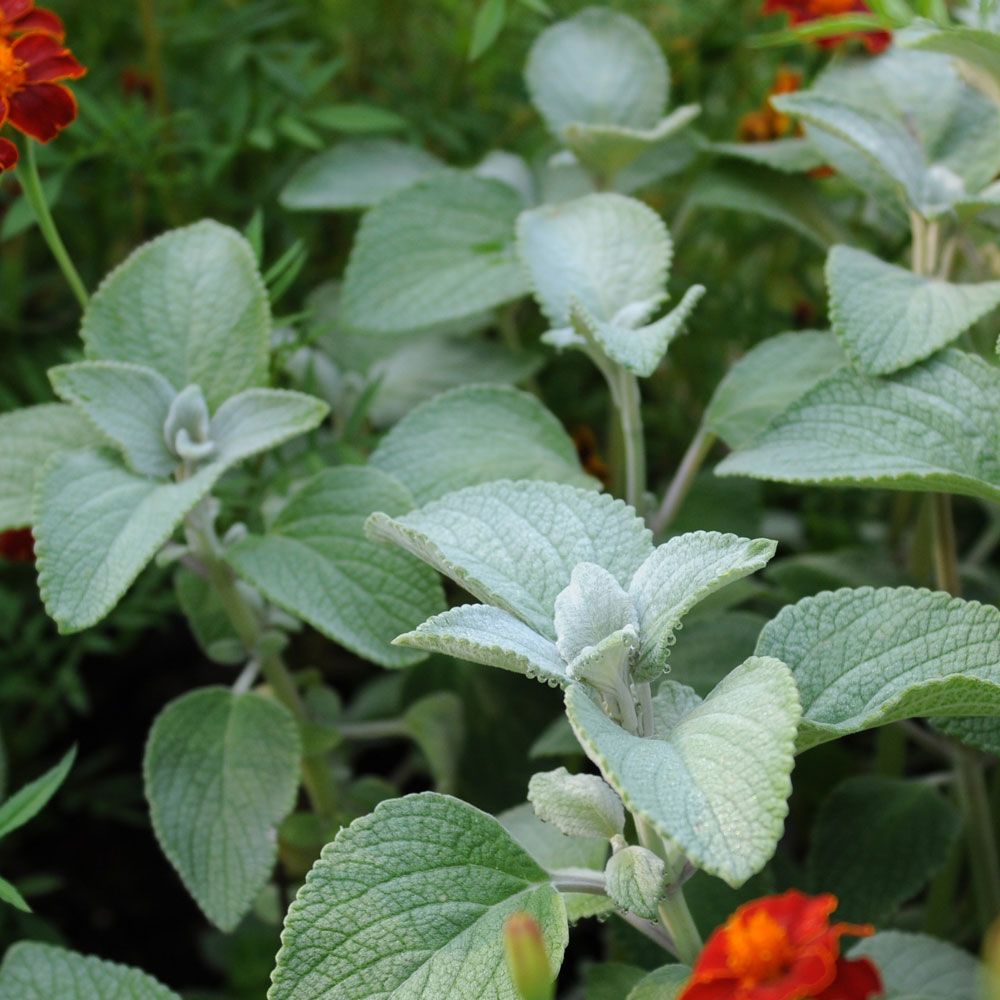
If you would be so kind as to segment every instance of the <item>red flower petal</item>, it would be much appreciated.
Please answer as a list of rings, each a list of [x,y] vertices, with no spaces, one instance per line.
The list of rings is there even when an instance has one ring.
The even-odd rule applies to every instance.
[[[7,121],[9,114],[9,103],[0,95],[0,127],[2,127]]]
[[[29,527],[4,531],[0,535],[0,558],[13,562],[33,562],[35,558],[33,533]],[[1,144],[6,140],[0,140]]]
[[[0,137],[0,173],[11,169],[17,164],[19,157],[19,153],[15,144],[4,138]]]
[[[836,979],[828,988],[816,996],[816,1000],[869,1000],[882,994],[883,986],[880,975],[875,965],[867,957],[856,960],[841,959],[838,963]]]
[[[76,79],[85,74],[86,70],[61,43],[50,35],[38,32],[34,32],[22,36],[15,41],[12,46],[15,57],[26,64],[26,79],[28,84],[45,83],[63,79]]]
[[[21,131],[43,143],[49,142],[58,135],[60,131],[75,120],[77,113],[77,104],[74,96],[66,87],[52,83],[39,83],[28,87],[11,96],[9,122]]]
[[[33,7],[33,0],[0,0],[0,16],[7,22],[12,23],[23,17],[31,11]]]
[[[17,31],[43,32],[61,40],[65,37],[65,29],[61,18],[53,12],[42,8],[37,8],[18,18],[14,26]]]

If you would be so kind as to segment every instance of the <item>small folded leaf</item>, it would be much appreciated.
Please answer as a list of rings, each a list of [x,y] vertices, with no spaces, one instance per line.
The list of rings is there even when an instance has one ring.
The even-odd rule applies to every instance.
[[[697,604],[719,589],[764,567],[774,554],[777,543],[767,539],[748,539],[712,532],[695,532],[677,536],[657,548],[636,572],[629,588],[629,594],[638,615],[641,642],[640,663],[636,675],[641,679],[650,679],[662,673],[682,618]]]
[[[40,404],[0,415],[0,531],[30,526],[32,522],[34,488],[49,459],[59,453],[92,447],[106,443],[102,435],[70,406],[63,404]]]
[[[638,129],[652,129],[662,117],[666,107],[670,83],[667,62],[655,39],[641,24],[626,15],[605,8],[589,7],[572,18],[552,25],[537,38],[529,54],[524,74],[531,97],[554,135],[560,137],[566,127],[574,124],[615,125]]]
[[[344,466],[323,472],[307,482],[263,535],[251,535],[227,550],[226,558],[239,574],[281,608],[305,620],[329,638],[386,667],[405,667],[425,657],[390,644],[395,637],[446,606],[436,574],[407,554],[370,541],[364,534],[364,521],[375,509],[401,515],[412,508],[412,499],[402,485],[375,468]]]
[[[800,751],[838,737],[913,716],[1000,716],[1000,609],[926,590],[863,587],[822,593],[785,608],[761,632],[756,655],[777,657],[789,664],[799,688],[804,713],[797,744]]]
[[[18,790],[0,805],[0,839],[25,824],[40,812],[60,787],[71,769],[76,755],[76,749],[72,748],[58,764],[41,776]]]
[[[849,952],[850,958],[869,957],[880,971],[888,1000],[981,1000],[978,986],[981,975],[981,966],[971,954],[947,942],[926,935],[893,931],[885,931],[857,943]]]
[[[718,385],[705,412],[704,423],[707,430],[719,437],[732,448],[741,448],[753,440],[778,416],[820,381],[848,363],[842,349],[832,334],[816,331],[782,333],[760,342],[733,366]]]
[[[581,745],[631,811],[681,848],[693,863],[736,888],[762,868],[772,855],[781,836],[791,785],[794,741],[800,710],[794,680],[786,665],[772,658],[752,657],[726,677],[707,699],[679,720],[665,740],[634,737],[607,717],[578,684],[570,688],[566,696],[568,715]]]
[[[556,640],[553,618],[556,596],[568,585],[573,566],[584,561],[605,567],[624,587],[652,549],[650,532],[629,506],[609,496],[554,483],[498,481],[454,492],[398,519],[379,512],[368,519],[366,529],[371,536],[396,543],[439,570],[483,602],[492,604],[518,617],[542,636]]]
[[[584,487],[597,487],[597,483],[582,471],[574,444],[554,415],[535,397],[512,388],[495,386],[465,386],[440,395],[413,410],[382,439],[370,459],[371,465],[401,481],[420,505],[455,490],[501,478],[546,480]]]
[[[160,846],[207,917],[222,930],[232,931],[247,912],[269,877],[277,855],[276,827],[293,808],[297,788],[301,745],[296,721],[282,704],[252,692],[238,695],[224,688],[205,688],[188,693],[166,706],[150,730],[144,763],[145,786],[153,825]]]
[[[164,425],[176,392],[167,380],[150,368],[123,362],[81,362],[51,368],[48,376],[60,398],[81,410],[97,429],[121,449],[130,467],[136,472],[155,477],[166,477],[176,468],[179,460],[168,450],[164,434]]]
[[[624,910],[650,920],[656,919],[658,904],[665,894],[668,882],[664,861],[651,851],[641,846],[628,846],[617,852],[610,858],[605,870],[609,897]]]
[[[489,1000],[510,1000],[515,994],[504,958],[502,929],[510,914],[525,911],[539,923],[552,970],[558,970],[567,941],[566,907],[543,869],[517,844],[495,819],[460,801],[432,792],[382,802],[370,815],[355,821],[325,847],[287,914],[269,996],[273,1000],[306,1000],[332,994],[343,1000],[365,1000],[380,993],[402,1000],[424,1000],[451,995]]]
[[[552,771],[536,773],[529,781],[528,799],[539,819],[550,824],[567,836],[611,838],[623,832],[625,819],[621,800],[605,781],[596,775],[582,774],[571,775],[564,767]]]
[[[81,333],[89,359],[129,362],[155,369],[174,386],[200,385],[213,409],[237,392],[266,382],[271,322],[267,293],[251,246],[239,232],[209,220],[166,233],[138,249],[105,279],[91,300],[82,322]]]
[[[1000,281],[971,284],[960,284],[919,276],[908,270],[885,262],[865,251],[845,246],[834,246],[828,256],[826,270],[833,330],[857,367],[867,374],[876,375],[892,373],[923,359],[950,343],[977,321],[1000,305]]]
[[[629,595],[612,575],[601,566],[584,561],[573,568],[569,583],[556,597],[554,607],[554,623],[559,653],[566,662],[570,663],[590,647],[595,647],[613,634],[628,626],[638,628],[638,618]]]
[[[298,168],[282,191],[279,200],[284,208],[294,211],[341,211],[368,208],[425,177],[444,169],[444,164],[431,154],[419,148],[399,141],[387,139],[368,139],[341,143],[311,159]]]
[[[8,950],[0,967],[0,1000],[115,1000],[181,1000],[178,995],[139,970],[70,951],[56,946],[34,942],[19,942]]]
[[[514,222],[522,207],[520,195],[502,182],[452,171],[423,179],[376,204],[363,218],[347,268],[343,287],[342,318],[347,327],[376,334],[400,333],[469,317],[525,295],[529,287],[515,249]]]
[[[875,379],[844,369],[815,385],[742,450],[735,451],[715,469],[718,475],[744,475],[774,481],[958,493],[995,501],[1000,500],[1000,456],[997,451],[997,428],[1000,423],[1000,369],[978,357],[948,348],[922,364],[885,379]]]

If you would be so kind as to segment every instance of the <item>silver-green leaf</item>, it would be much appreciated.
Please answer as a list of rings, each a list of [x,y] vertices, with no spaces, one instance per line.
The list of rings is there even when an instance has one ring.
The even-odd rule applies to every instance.
[[[883,981],[886,1000],[980,1000],[979,985],[982,973],[980,965],[972,955],[950,943],[927,935],[894,931],[885,931],[856,943],[849,953],[851,958],[868,957],[877,965]]]

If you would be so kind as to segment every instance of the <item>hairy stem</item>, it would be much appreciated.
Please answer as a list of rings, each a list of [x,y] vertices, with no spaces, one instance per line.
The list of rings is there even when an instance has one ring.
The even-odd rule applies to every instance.
[[[582,868],[559,869],[550,873],[552,884],[558,891],[566,893],[582,893],[605,896],[607,895],[606,881],[603,872]]]
[[[616,373],[619,390],[617,394],[617,404],[625,452],[625,500],[642,515],[644,503],[646,484],[646,460],[641,409],[641,397],[638,381],[635,375],[619,366]]]
[[[87,291],[59,233],[47,202],[38,172],[33,141],[28,138],[25,143],[26,150],[18,174],[25,198],[31,209],[41,232],[63,275],[76,298],[82,310],[86,310],[89,300]]]
[[[667,490],[659,509],[650,523],[651,530],[657,535],[667,528],[676,516],[707,456],[715,442],[716,437],[702,425],[696,433],[684,455]]]

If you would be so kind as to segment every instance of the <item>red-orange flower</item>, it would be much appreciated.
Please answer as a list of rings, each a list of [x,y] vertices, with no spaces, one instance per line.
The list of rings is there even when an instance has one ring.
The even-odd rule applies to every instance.
[[[836,897],[826,894],[811,898],[793,889],[781,895],[760,898],[739,908],[730,919],[710,937],[679,1000],[870,1000],[882,994],[882,983],[877,969],[869,959],[848,960],[840,956],[841,936],[867,936],[874,932],[869,925],[830,924],[830,918],[837,905]]]
[[[792,26],[822,18],[845,14],[872,13],[865,0],[764,0],[763,13],[767,15],[785,11]],[[835,47],[852,38],[860,38],[869,51],[876,54],[884,50],[891,42],[891,33],[877,29],[876,31],[855,31],[818,40],[818,44],[825,48]]]
[[[44,32],[62,41],[65,33],[62,21],[54,12],[43,8],[37,8],[33,0],[0,0],[0,36],[8,38],[14,35],[30,32]]]
[[[778,72],[767,97],[760,108],[743,115],[739,123],[739,139],[744,142],[761,142],[774,140],[782,137],[793,131],[793,123],[790,116],[774,109],[769,100],[770,96],[791,93],[799,89],[802,79],[801,73],[782,66]]]
[[[0,558],[12,562],[33,562],[35,557],[33,536],[30,528],[8,530],[0,533]]]
[[[0,126],[8,123],[23,133],[43,143],[49,142],[77,117],[77,102],[72,92],[57,81],[80,78],[87,71],[66,48],[52,35],[41,32],[30,32],[12,40],[0,38]],[[9,169],[17,160],[17,148],[7,140],[0,140],[0,170]]]

